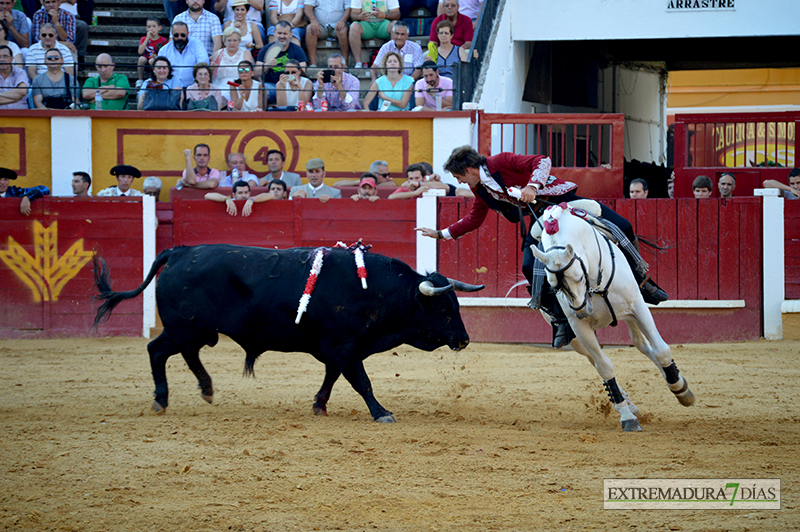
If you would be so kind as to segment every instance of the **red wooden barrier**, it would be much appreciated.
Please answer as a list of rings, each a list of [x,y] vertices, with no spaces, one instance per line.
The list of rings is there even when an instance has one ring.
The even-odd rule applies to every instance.
[[[142,281],[142,200],[135,198],[118,198],[113,200],[72,198],[46,198],[33,202],[31,215],[27,217],[19,213],[19,199],[0,200],[0,227],[3,240],[0,244],[0,270],[3,281],[0,285],[0,338],[34,338],[91,336],[90,328],[95,312],[91,255],[95,251],[106,260],[113,273],[116,286],[136,287]],[[124,335],[137,337],[142,331],[142,299],[137,299],[122,303],[102,329],[102,336]]]
[[[785,257],[785,299],[800,299],[800,200],[788,200],[784,202],[785,215],[784,236],[785,243],[784,247]]]

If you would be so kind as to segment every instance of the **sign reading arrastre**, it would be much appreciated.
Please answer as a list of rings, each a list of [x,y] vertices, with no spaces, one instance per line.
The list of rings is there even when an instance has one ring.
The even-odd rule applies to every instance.
[[[713,10],[735,10],[735,0],[667,0],[667,12],[690,11]]]

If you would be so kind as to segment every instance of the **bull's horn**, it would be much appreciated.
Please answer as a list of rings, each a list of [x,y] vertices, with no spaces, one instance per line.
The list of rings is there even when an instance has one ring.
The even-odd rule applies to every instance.
[[[431,282],[426,280],[420,283],[419,288],[420,293],[426,296],[434,296],[442,294],[454,289],[453,285],[449,285],[444,287],[435,287]]]
[[[486,285],[473,285],[461,282],[453,279],[447,278],[448,282],[453,286],[456,291],[469,292],[476,292],[484,289]]]

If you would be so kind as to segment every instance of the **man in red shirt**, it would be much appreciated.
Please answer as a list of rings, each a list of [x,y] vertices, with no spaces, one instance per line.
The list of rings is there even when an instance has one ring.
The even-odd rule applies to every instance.
[[[581,199],[575,192],[579,185],[550,175],[551,162],[549,157],[538,155],[519,155],[511,153],[503,153],[486,158],[468,145],[455,149],[444,166],[459,182],[469,184],[476,198],[466,216],[443,230],[417,228],[423,235],[442,240],[456,239],[480,227],[484,221],[490,209],[499,212],[512,223],[524,223],[524,215],[530,215],[529,209],[519,208],[540,198],[556,204]],[[573,337],[562,309],[543,276],[541,280],[540,302],[532,300],[533,308],[540,308],[553,317],[554,333],[553,347],[560,348],[567,344]],[[646,266],[633,257],[621,246],[622,250],[629,262],[648,302],[655,303],[666,300],[668,296],[646,276]],[[536,222],[531,218],[524,247],[522,271],[530,285],[529,292],[539,288],[533,286],[534,257],[529,245],[538,244],[531,236],[530,227]],[[606,206],[600,204],[603,218],[615,224],[636,248],[638,243],[630,222]],[[511,196],[507,190],[515,186],[522,192],[519,201]]]
[[[470,18],[460,13],[458,0],[443,0],[444,13],[436,17],[432,22],[430,36],[430,41],[439,45],[437,30],[437,24],[441,21],[447,19],[456,26],[452,40],[453,45],[469,50],[474,33],[472,22]]]

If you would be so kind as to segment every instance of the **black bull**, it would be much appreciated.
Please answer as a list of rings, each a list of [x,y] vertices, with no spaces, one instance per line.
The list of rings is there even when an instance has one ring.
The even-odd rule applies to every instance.
[[[95,283],[104,302],[98,310],[93,327],[106,320],[119,302],[139,295],[163,266],[156,285],[156,298],[164,332],[147,345],[155,387],[154,409],[158,412],[168,407],[168,387],[165,370],[166,360],[180,352],[198,380],[203,398],[210,403],[213,397],[212,381],[198,357],[201,347],[217,345],[219,333],[227,335],[246,351],[245,375],[252,375],[255,361],[264,351],[307,352],[325,365],[325,378],[313,405],[315,413],[327,415],[326,405],[335,382],[341,374],[364,399],[374,420],[388,422],[395,420],[393,414],[382,407],[375,398],[362,361],[369,356],[405,344],[427,351],[446,345],[455,350],[463,349],[469,342],[453,289],[475,291],[484,288],[450,280],[439,274],[420,275],[403,262],[376,254],[364,253],[368,288],[363,289],[357,272],[353,253],[342,249],[333,249],[324,261],[308,306],[299,323],[295,324],[298,306],[310,272],[314,254],[313,247],[276,250],[228,245],[204,245],[169,249],[159,254],[142,285],[129,292],[112,292],[107,265],[95,256],[94,269]]]

